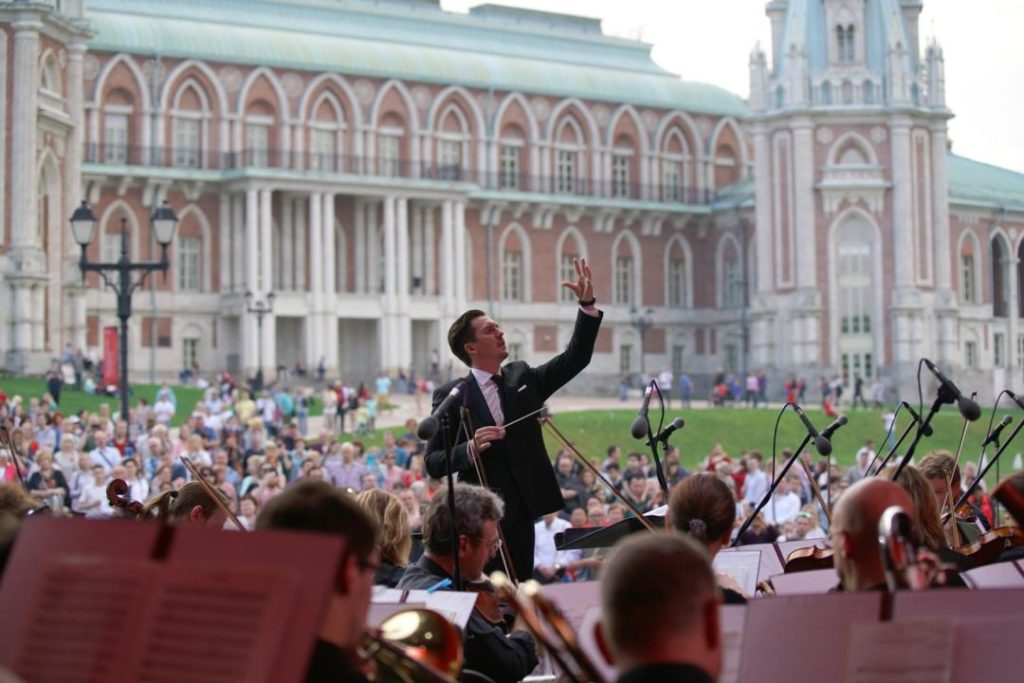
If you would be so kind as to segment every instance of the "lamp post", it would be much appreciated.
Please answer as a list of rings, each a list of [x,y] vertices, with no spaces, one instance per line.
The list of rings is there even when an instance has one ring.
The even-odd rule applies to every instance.
[[[150,273],[161,270],[165,275],[169,265],[166,249],[173,239],[178,219],[166,200],[150,216],[151,225],[156,240],[162,249],[160,261],[132,262],[128,253],[127,220],[123,215],[121,221],[121,244],[119,260],[111,262],[90,262],[87,255],[87,248],[93,238],[96,226],[96,218],[85,200],[70,218],[73,237],[81,248],[79,266],[82,273],[91,272],[99,273],[105,285],[115,291],[117,299],[117,316],[120,321],[119,361],[120,367],[120,418],[129,420],[128,403],[128,322],[132,312],[132,294],[143,284]],[[132,279],[135,272],[142,274],[136,279]]]
[[[272,313],[275,295],[273,292],[269,292],[264,298],[256,299],[251,291],[246,291],[245,296],[247,313],[254,314],[257,316],[257,324],[258,328],[257,341],[257,370],[253,382],[253,391],[261,391],[263,387],[262,344],[262,327],[264,314]]]
[[[642,312],[635,306],[630,309],[630,323],[633,328],[637,330],[640,340],[640,372],[642,381],[646,379],[644,358],[645,354],[645,338],[647,331],[654,325],[653,316],[654,312],[652,308],[648,308]]]

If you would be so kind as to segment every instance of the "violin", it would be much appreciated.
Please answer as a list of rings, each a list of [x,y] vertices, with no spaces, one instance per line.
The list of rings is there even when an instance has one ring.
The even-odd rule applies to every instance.
[[[1024,530],[1018,527],[1010,527],[1006,526],[993,529],[983,534],[974,542],[957,549],[959,553],[967,557],[978,567],[996,562],[1001,554],[1006,550],[1024,545]]]
[[[130,515],[138,520],[143,514],[144,504],[131,498],[127,494],[129,490],[128,485],[123,479],[113,478],[106,488],[106,494],[108,501],[111,506],[124,510],[126,515]]]
[[[474,609],[490,624],[501,627],[506,633],[510,631],[515,618],[514,608],[504,599],[500,597],[496,588],[489,578],[485,577],[475,581],[464,581],[463,589],[468,592],[473,592],[477,594],[477,599]]]
[[[833,548],[823,548],[816,546],[810,546],[792,551],[787,557],[784,566],[784,573],[790,573],[822,569],[829,569],[834,567]]]

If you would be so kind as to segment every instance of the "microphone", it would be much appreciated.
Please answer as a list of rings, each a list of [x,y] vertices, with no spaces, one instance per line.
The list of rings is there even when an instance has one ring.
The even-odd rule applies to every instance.
[[[845,415],[839,415],[821,434],[822,437],[830,440],[833,434],[841,427],[847,424],[848,420]]]
[[[929,359],[925,358],[924,362],[929,369],[947,391],[952,393],[962,416],[969,421],[975,421],[981,416],[981,410],[978,404],[969,398],[964,396],[954,383],[945,376]]]
[[[933,430],[930,424],[924,424],[921,417],[906,400],[900,402],[905,409],[909,412],[914,420],[918,425],[922,425],[922,433],[924,437],[929,437],[933,434]]]
[[[999,445],[999,437],[1002,431],[1012,422],[1012,418],[1010,415],[1006,415],[1001,421],[989,434],[982,443],[982,450],[989,444],[994,443],[998,449]]]
[[[828,438],[819,434],[816,429],[798,405],[794,403],[793,408],[803,423],[809,434],[813,437],[815,444],[815,448],[820,455],[825,456],[831,455],[832,447]]]
[[[652,393],[652,388],[649,383],[645,390],[642,405],[638,414],[632,423],[630,429],[630,433],[634,439],[643,439],[647,434],[649,430],[649,425],[647,417],[649,405]]]
[[[1020,398],[1012,391],[1007,389],[1005,392],[1021,409],[1024,409],[1024,401]]]
[[[465,382],[461,381],[451,388],[449,393],[433,412],[431,415],[421,421],[418,425],[416,434],[418,438],[425,441],[429,441],[437,432],[440,425],[439,418],[444,415],[459,398],[465,389]]]
[[[684,427],[685,423],[684,419],[681,417],[677,417],[667,426],[662,429],[654,438],[654,442],[663,441],[661,442],[666,442],[670,436],[675,431]]]

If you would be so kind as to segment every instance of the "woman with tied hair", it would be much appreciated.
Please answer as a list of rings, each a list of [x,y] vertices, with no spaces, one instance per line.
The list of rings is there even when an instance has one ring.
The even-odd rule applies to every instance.
[[[682,480],[670,492],[668,513],[666,517],[666,527],[689,535],[707,549],[709,560],[713,560],[720,550],[729,544],[736,516],[735,499],[727,484],[717,475],[707,472],[694,474]],[[735,581],[729,576],[716,574],[726,604],[742,604],[747,601]]]
[[[380,534],[377,540],[377,548],[380,558],[380,566],[377,570],[374,579],[374,584],[392,588],[396,586],[404,574],[409,561],[412,544],[409,522],[409,513],[396,494],[378,489],[364,490],[356,496],[356,501],[379,522]]]

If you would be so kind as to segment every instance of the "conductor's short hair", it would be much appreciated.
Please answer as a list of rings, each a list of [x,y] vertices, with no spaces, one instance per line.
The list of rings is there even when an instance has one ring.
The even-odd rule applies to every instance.
[[[472,323],[476,318],[487,315],[484,311],[477,309],[470,309],[461,314],[451,325],[448,332],[448,344],[453,354],[467,366],[471,366],[471,360],[464,347],[466,343],[475,342],[475,336],[472,327]]]

